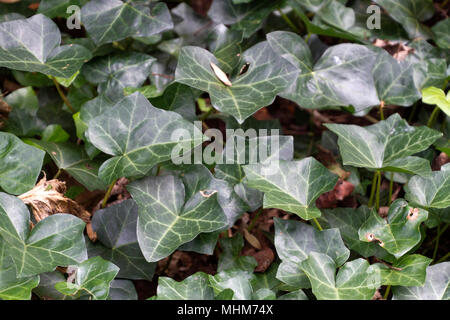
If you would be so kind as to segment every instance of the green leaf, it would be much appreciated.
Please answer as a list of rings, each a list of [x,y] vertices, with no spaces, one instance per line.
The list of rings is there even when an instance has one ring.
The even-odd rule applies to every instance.
[[[189,251],[207,255],[213,255],[219,237],[220,231],[216,231],[209,233],[201,233],[195,238],[191,241],[184,244],[179,247],[178,250],[185,251]]]
[[[312,291],[318,300],[370,300],[373,296],[380,283],[380,276],[376,269],[363,259],[356,259],[343,265],[336,274],[336,269],[335,262],[328,256],[322,253],[312,252],[307,259],[300,263],[302,270],[307,274],[312,286]]]
[[[377,55],[375,51],[367,47],[356,44],[340,44],[328,48],[314,65],[310,50],[302,38],[294,33],[282,31],[277,31],[266,35],[270,46],[284,59],[290,62],[300,73],[296,80],[291,82],[290,87],[280,95],[306,108],[317,108],[333,106],[345,106],[352,105],[357,112],[380,103],[375,90],[372,73]]]
[[[222,252],[219,258],[218,267],[217,272],[234,269],[252,272],[258,264],[254,258],[250,256],[241,256],[241,250],[243,249],[244,245],[242,234],[239,233],[231,238],[222,238],[220,241],[220,245]]]
[[[315,202],[321,194],[333,189],[338,179],[338,177],[332,173],[316,160],[311,157],[298,161],[286,161],[280,160],[279,163],[273,162],[269,165],[265,164],[251,164],[243,167],[245,172],[248,186],[264,192],[264,208],[276,208],[297,214],[302,218],[307,220],[319,217],[321,213],[319,209],[315,207]],[[297,181],[297,184],[292,184],[292,181]]]
[[[123,2],[119,0],[100,0],[88,2],[81,10],[81,16],[82,22],[88,32],[89,36],[93,39],[98,46],[103,44],[121,40],[131,36],[140,37],[148,37],[169,29],[173,28],[173,24],[166,4],[162,3],[153,4],[152,8],[138,1],[129,1]]]
[[[432,105],[436,105],[444,112],[449,116],[450,116],[450,91],[448,92],[446,96],[443,90],[435,87],[427,87],[429,88],[424,88],[422,91],[422,98],[423,102]]]
[[[214,300],[214,291],[209,285],[208,275],[202,272],[198,272],[193,275],[180,282],[179,282],[167,277],[158,277],[157,300]]]
[[[428,208],[446,208],[450,206],[450,164],[443,165],[440,171],[432,171],[431,176],[425,177],[415,176],[410,179],[404,188],[406,193],[405,198],[412,203]]]
[[[85,224],[81,219],[69,214],[54,214],[38,222],[31,231],[29,230],[30,216],[28,209],[20,199],[0,192],[0,235],[8,245],[7,250],[8,254],[12,259],[16,268],[17,276],[22,277],[36,275],[45,272],[53,271],[56,266],[65,266],[83,261],[87,257],[83,234]]]
[[[406,255],[402,257],[391,266],[395,268],[390,268],[385,265],[380,263],[376,264],[380,269],[382,282],[383,285],[402,286],[423,286],[425,283],[426,274],[426,270],[428,266],[432,261],[432,259],[416,254],[412,255]]]
[[[129,52],[125,53],[120,53],[103,57],[99,57],[94,59],[83,67],[82,72],[87,81],[94,84],[98,84],[97,90],[99,94],[104,94],[111,100],[117,99],[124,96],[123,90],[128,87],[140,87],[145,81],[150,73],[151,67],[155,60],[152,56],[145,54],[134,52]]]
[[[39,275],[40,279],[39,285],[33,289],[33,293],[36,294],[40,298],[44,300],[46,299],[50,300],[73,300],[76,298],[71,296],[65,295],[60,292],[55,288],[55,284],[59,282],[66,281],[66,277],[59,271],[49,272],[43,273]]]
[[[74,282],[60,282],[55,284],[55,288],[63,294],[74,296],[87,292],[93,300],[107,300],[109,293],[110,284],[120,269],[112,263],[99,257],[94,257],[83,262],[77,265],[71,266],[76,274]]]
[[[61,17],[68,17],[67,8],[72,5],[81,6],[88,2],[87,0],[43,0],[39,2],[38,12],[43,14],[50,18]]]
[[[130,199],[104,209],[97,210],[92,220],[92,227],[96,233],[99,241],[106,247],[104,252],[100,253],[102,257],[118,266],[120,270],[117,277],[138,280],[141,279],[151,281],[157,264],[151,264],[146,261],[140,250],[136,233],[138,213],[138,207],[134,201]]]
[[[35,143],[43,147],[50,156],[57,166],[60,169],[64,170],[72,176],[79,182],[85,186],[89,191],[98,190],[103,190],[107,188],[107,186],[98,176],[100,164],[97,160],[90,160],[89,158],[83,150],[74,144],[63,142],[50,142],[31,139]]]
[[[54,124],[46,127],[42,133],[42,140],[47,142],[51,142],[60,143],[66,142],[69,140],[70,136],[62,127],[62,126],[58,124]]]
[[[110,284],[110,288],[109,293],[108,300],[138,300],[138,295],[137,293],[133,282],[128,280],[113,280]]]
[[[420,38],[428,39],[432,37],[431,29],[419,22],[427,20],[433,16],[434,12],[433,0],[375,0],[374,2],[378,4],[384,8],[394,20],[401,24],[408,33],[408,34],[411,39]]]
[[[274,100],[276,95],[283,91],[294,79],[297,73],[290,64],[278,58],[277,54],[271,49],[267,42],[261,42],[244,52],[241,56],[241,64],[233,71],[231,79],[232,86],[227,86],[219,80],[213,71],[210,64],[214,63],[220,67],[220,63],[213,54],[206,50],[198,47],[186,46],[181,49],[175,79],[179,82],[209,93],[211,98],[212,105],[220,111],[232,115],[240,123],[263,107],[271,104]],[[238,74],[245,62],[249,64],[249,69],[242,75]]]
[[[437,45],[442,48],[445,49],[450,49],[450,20],[448,19],[444,19],[436,23],[432,28],[432,30],[435,35],[434,39]]]
[[[199,233],[215,231],[227,226],[227,219],[217,200],[217,190],[202,190],[193,194],[188,199],[185,185],[178,177],[171,175],[154,177],[150,176],[126,186],[139,207],[139,214],[137,230],[138,242],[146,260],[150,262],[155,262],[169,255],[181,245],[194,239]]]
[[[68,45],[60,46],[61,40],[61,35],[57,26],[53,21],[41,14],[37,14],[27,19],[14,20],[0,23],[0,66],[23,71],[34,72],[39,72],[56,77],[69,78],[86,62],[91,58],[91,53],[85,48],[79,45]]]
[[[445,262],[437,264],[431,266],[426,269],[426,280],[424,286],[396,287],[393,288],[393,300],[450,300],[450,262]]]
[[[443,135],[439,132],[424,126],[418,127],[409,126],[406,120],[402,119],[399,114],[395,113],[386,120],[377,123],[366,127],[362,127],[355,125],[329,124],[324,125],[338,135],[338,143],[343,160],[344,165],[368,168],[384,171],[393,171],[424,175],[430,173],[429,162],[424,159],[410,156],[426,149]]]
[[[357,209],[349,208],[340,208],[325,210],[322,213],[321,219],[325,220],[330,227],[339,229],[341,235],[344,242],[350,249],[355,251],[366,258],[373,256],[390,261],[394,257],[388,257],[388,253],[376,243],[370,242],[360,241],[358,232],[360,228],[370,217],[373,211],[366,206],[361,206]]]
[[[279,297],[278,296],[278,300],[309,300],[305,293],[301,290],[297,290],[283,295]]]
[[[9,193],[18,195],[24,193],[34,187],[41,170],[45,153],[44,151],[28,145],[24,143],[18,138],[12,134],[8,133],[0,132],[0,187],[5,191]]]
[[[171,159],[172,149],[181,144],[195,147],[203,142],[203,136],[200,130],[185,120],[179,114],[153,107],[144,96],[139,93],[135,93],[120,100],[114,107],[107,110],[99,116],[89,121],[89,128],[85,134],[90,142],[97,148],[113,157],[103,163],[99,170],[99,175],[107,184],[120,177],[143,177],[155,164]],[[172,133],[183,130],[182,141]],[[189,138],[185,137],[185,133],[189,133]]]
[[[211,51],[217,59],[222,67],[224,72],[228,73],[233,71],[238,64],[240,59],[240,55],[242,51],[243,32],[236,30],[231,30],[222,24],[215,27],[211,32],[209,37],[211,41],[210,48]]]
[[[250,281],[254,279],[254,275],[255,274],[240,270],[228,270],[226,271],[222,271],[213,276],[209,275],[210,284],[213,289],[216,296],[226,289],[231,289],[234,293],[233,300],[251,300],[253,297],[253,290]]]
[[[358,232],[360,241],[372,242],[376,242],[382,247],[392,254],[398,259],[414,247],[421,240],[420,228],[420,224],[428,219],[428,212],[422,209],[414,208],[408,205],[406,201],[402,199],[398,199],[391,204],[388,212],[387,221],[382,218],[376,213],[372,211],[371,215],[367,221],[361,226]]]

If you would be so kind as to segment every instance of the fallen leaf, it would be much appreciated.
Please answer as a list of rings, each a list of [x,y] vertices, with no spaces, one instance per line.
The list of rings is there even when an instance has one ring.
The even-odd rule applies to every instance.
[[[256,268],[255,267],[255,272],[265,272],[270,266],[274,260],[275,256],[272,249],[268,248],[263,249],[257,252],[253,255],[258,264]]]
[[[382,48],[385,50],[394,57],[397,61],[401,61],[405,60],[408,55],[414,52],[413,48],[407,46],[400,42],[396,43],[389,40],[386,40],[376,39],[373,43],[374,46]]]
[[[243,229],[244,235],[244,237],[250,245],[257,249],[262,249],[261,244],[257,238],[253,235],[246,229]]]

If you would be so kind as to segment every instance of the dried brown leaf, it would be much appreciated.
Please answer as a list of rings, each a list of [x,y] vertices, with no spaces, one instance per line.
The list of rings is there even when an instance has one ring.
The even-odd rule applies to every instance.
[[[374,46],[382,48],[388,52],[391,55],[398,61],[402,61],[405,60],[408,55],[414,52],[413,48],[407,46],[400,42],[395,43],[388,40],[386,40],[376,39],[373,43]]]

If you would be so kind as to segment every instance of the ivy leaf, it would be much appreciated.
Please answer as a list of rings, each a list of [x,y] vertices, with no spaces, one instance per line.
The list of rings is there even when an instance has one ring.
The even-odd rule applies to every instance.
[[[45,272],[53,271],[56,266],[65,266],[83,261],[87,257],[83,234],[85,224],[81,219],[69,214],[54,214],[38,222],[30,232],[29,228],[30,216],[27,206],[18,198],[0,192],[0,235],[8,245],[7,250],[14,263],[18,277],[23,277],[35,275]]]
[[[37,295],[40,299],[65,300],[75,300],[75,297],[65,295],[58,291],[55,287],[55,283],[66,281],[66,277],[59,271],[49,272],[43,273],[39,275],[40,279],[39,285],[33,289],[33,293]]]
[[[134,284],[132,281],[128,280],[114,279],[110,284],[110,288],[109,293],[108,300],[138,300],[138,295],[135,288]]]
[[[222,238],[220,241],[220,247],[222,248],[222,252],[219,258],[218,268],[217,270],[218,272],[223,271],[234,269],[252,272],[258,264],[254,258],[250,256],[241,256],[241,250],[243,249],[244,245],[242,234],[239,233],[231,238]]]
[[[309,300],[305,293],[301,290],[298,290],[291,292],[278,297],[278,300],[297,300],[295,301],[302,300]]]
[[[432,28],[432,30],[435,35],[434,39],[437,45],[441,48],[446,49],[450,49],[450,20],[448,19],[444,19],[435,24]]]
[[[104,94],[111,100],[120,98],[124,95],[123,90],[128,87],[139,87],[144,83],[151,71],[151,67],[155,60],[152,56],[145,54],[134,52],[122,53],[95,58],[83,67],[82,72],[87,81],[94,84],[98,84],[97,90],[99,94]]]
[[[143,95],[137,92],[120,100],[114,107],[107,110],[101,115],[91,120],[86,135],[91,143],[100,150],[115,157],[103,163],[99,170],[99,175],[105,182],[109,183],[120,177],[142,177],[156,164],[170,159],[174,147],[187,143],[193,147],[203,142],[203,136],[199,129],[183,119],[179,114],[153,107]],[[190,138],[181,137],[185,140],[178,140],[178,137],[172,137],[175,130],[182,130],[190,134]]]
[[[242,3],[238,4],[230,0],[214,0],[208,12],[209,17],[214,21],[228,25],[233,25],[231,30],[243,30],[245,39],[249,37],[259,29],[268,15],[280,5],[280,1],[276,0],[262,0],[252,3]]]
[[[53,160],[58,167],[60,169],[64,170],[72,176],[79,182],[85,186],[89,191],[98,190],[103,190],[107,188],[107,186],[98,176],[98,172],[100,165],[97,160],[90,160],[89,158],[83,150],[74,144],[61,142],[50,142],[31,139],[34,143],[43,147]]]
[[[213,255],[219,237],[220,231],[216,231],[209,233],[201,233],[195,238],[191,241],[184,244],[179,247],[178,250],[185,251],[189,251],[207,255]]]
[[[179,282],[167,277],[159,277],[158,280],[157,295],[156,299],[159,300],[214,300],[214,291],[209,285],[208,275],[202,272],[198,272],[193,275],[180,282]]]
[[[103,258],[117,265],[120,269],[118,277],[137,280],[142,279],[151,281],[157,264],[149,264],[145,259],[140,250],[136,233],[138,213],[138,207],[134,201],[130,199],[107,208],[96,211],[92,221],[92,229],[96,232],[98,239],[106,248],[101,254]]]
[[[376,213],[372,211],[371,215],[367,221],[361,226],[358,232],[360,241],[370,242],[374,241],[398,259],[414,247],[421,240],[420,228],[420,224],[428,219],[428,212],[422,209],[414,208],[408,205],[406,201],[402,199],[398,199],[391,204],[388,212],[387,221],[382,218]]]
[[[325,220],[330,227],[339,229],[341,235],[344,242],[350,249],[355,251],[366,258],[373,256],[389,261],[393,259],[386,251],[377,244],[373,242],[360,241],[358,232],[360,228],[369,218],[372,214],[372,210],[365,206],[361,206],[357,209],[349,208],[340,208],[325,210],[322,213],[321,219]]]
[[[81,16],[82,22],[88,32],[89,36],[93,39],[98,46],[103,44],[121,40],[131,36],[138,37],[148,37],[173,28],[173,25],[167,5],[163,3],[152,4],[151,9],[149,6],[138,1],[128,1],[124,2],[119,0],[98,0],[89,2],[81,9]]]
[[[426,270],[428,266],[432,261],[432,259],[416,254],[412,255],[406,255],[402,257],[391,266],[395,268],[390,268],[383,264],[376,264],[380,270],[382,282],[383,285],[402,286],[423,286],[425,283],[426,274]]]
[[[325,126],[338,135],[338,143],[343,160],[344,165],[369,168],[384,171],[391,171],[425,175],[431,172],[428,160],[410,156],[426,149],[443,135],[439,132],[424,126],[418,127],[409,126],[407,122],[396,113],[389,117],[388,119],[366,127],[362,127],[354,125],[330,124],[325,124]]]
[[[358,259],[348,262],[342,266],[336,274],[336,266],[334,260],[327,255],[322,253],[312,252],[307,259],[300,263],[302,270],[307,274],[312,286],[312,291],[318,300],[368,300],[372,298],[380,283],[380,276],[376,268],[372,266],[364,259]]]
[[[393,300],[450,300],[450,262],[445,262],[437,264],[431,266],[426,269],[426,280],[424,286],[396,287],[393,288]]]
[[[109,261],[104,260],[100,257],[93,257],[75,266],[72,266],[76,273],[75,279],[74,283],[68,281],[56,283],[55,288],[63,294],[75,296],[86,292],[90,294],[93,300],[105,300],[108,298],[110,285],[111,282],[117,274],[119,270],[119,268]]]
[[[431,30],[426,26],[420,23],[420,21],[425,21],[432,17],[434,13],[434,8],[432,0],[380,0],[373,1],[384,8],[394,20],[401,24],[408,33],[408,34],[411,39],[420,38],[428,39],[432,37]]]
[[[43,0],[39,3],[38,12],[43,14],[50,18],[61,17],[68,17],[67,8],[72,5],[81,6],[85,4],[88,0]]]
[[[138,242],[146,260],[150,262],[155,262],[169,255],[181,245],[194,239],[199,233],[216,231],[228,225],[226,217],[217,201],[217,190],[204,190],[195,193],[189,198],[185,197],[187,193],[185,186],[179,178],[173,175],[151,177],[150,176],[126,186],[139,207],[139,213],[137,229]]]
[[[220,63],[214,55],[208,51],[199,47],[185,46],[181,50],[175,77],[176,81],[209,93],[211,98],[212,105],[220,111],[232,115],[240,123],[263,107],[271,104],[274,100],[276,95],[283,91],[294,79],[297,73],[290,64],[278,58],[277,54],[272,50],[267,42],[261,42],[244,52],[241,56],[242,64],[231,73],[236,75],[231,77],[232,86],[227,86],[218,79],[211,68],[211,62],[220,67]],[[249,64],[248,70],[242,75],[238,75],[245,62]]]
[[[14,20],[0,23],[0,66],[23,71],[34,72],[39,72],[56,77],[69,78],[86,62],[91,58],[91,53],[85,48],[79,45],[68,45],[60,46],[61,40],[61,35],[57,25],[51,20],[42,14],[38,14],[26,19]]]
[[[23,143],[21,140],[14,135],[9,133],[0,132],[0,187],[5,191],[12,194],[21,194],[33,188],[40,173],[42,166],[45,152],[41,150]]]
[[[406,196],[405,197],[408,201],[426,208],[446,208],[450,206],[450,164],[443,165],[440,171],[432,171],[431,176],[425,177],[415,176],[410,179],[405,187]]]
[[[317,108],[335,106],[353,106],[356,112],[358,112],[380,103],[375,90],[372,73],[377,55],[375,51],[368,47],[356,44],[341,44],[329,47],[314,65],[311,51],[303,39],[293,32],[275,31],[267,35],[268,42],[274,51],[284,59],[288,61],[299,71],[299,75],[281,95],[283,97],[293,101],[305,108]]]
[[[254,279],[254,275],[255,274],[240,270],[228,270],[226,271],[222,271],[213,276],[209,275],[210,284],[213,289],[216,296],[222,292],[227,289],[231,289],[234,293],[233,300],[251,300],[253,297],[253,290],[250,281]]]
[[[450,91],[445,95],[444,91],[441,89],[434,87],[427,87],[429,88],[424,88],[422,91],[422,98],[423,102],[428,104],[435,105],[436,105],[444,112],[449,116],[450,116]]]
[[[265,164],[251,164],[243,167],[245,172],[248,186],[264,192],[264,208],[276,208],[297,214],[303,219],[308,220],[319,217],[321,213],[319,209],[315,207],[315,200],[323,193],[332,190],[338,180],[337,176],[333,174],[315,159],[311,157],[298,161],[286,161],[280,160],[278,164],[273,162],[269,165]],[[298,184],[292,184],[292,181],[298,181]]]

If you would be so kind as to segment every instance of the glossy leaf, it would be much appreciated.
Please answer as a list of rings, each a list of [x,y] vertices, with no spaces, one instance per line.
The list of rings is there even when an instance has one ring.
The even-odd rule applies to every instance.
[[[422,90],[422,98],[423,102],[428,104],[435,105],[436,105],[444,112],[449,116],[450,116],[450,91],[445,95],[444,91],[441,89],[434,87],[429,87]]]
[[[403,286],[422,286],[425,284],[426,276],[426,270],[428,266],[432,261],[431,259],[417,254],[412,255],[406,255],[402,257],[392,265],[393,269],[383,264],[376,264],[380,269],[382,281],[382,285]]]
[[[209,285],[208,275],[202,272],[199,272],[179,282],[167,277],[158,277],[157,300],[214,300],[214,291]]]
[[[231,238],[224,238],[220,240],[220,246],[223,250],[219,258],[218,269],[219,272],[234,269],[242,270],[252,272],[257,265],[256,261],[253,257],[249,256],[244,256],[240,255],[241,251],[244,246],[243,238],[241,234],[237,234]]]
[[[231,289],[234,293],[233,300],[251,300],[253,296],[253,290],[251,285],[251,281],[254,277],[254,274],[245,271],[237,270],[229,270],[220,272],[213,276],[209,275],[210,284],[213,289],[216,296],[222,292],[227,289]]]
[[[108,300],[138,300],[138,295],[137,293],[133,282],[128,280],[114,279],[110,284],[110,288],[109,293]]]

